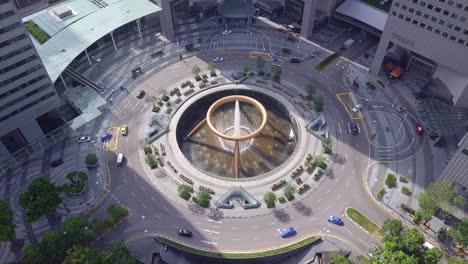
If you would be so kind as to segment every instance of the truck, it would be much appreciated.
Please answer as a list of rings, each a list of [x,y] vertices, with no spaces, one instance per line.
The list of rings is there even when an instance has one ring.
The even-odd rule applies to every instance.
[[[354,41],[353,39],[349,39],[343,43],[343,47],[344,49],[348,49],[353,45]]]

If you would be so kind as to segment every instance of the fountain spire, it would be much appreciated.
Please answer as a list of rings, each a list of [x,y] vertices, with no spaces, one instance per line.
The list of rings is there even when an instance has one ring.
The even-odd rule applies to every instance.
[[[240,109],[239,102],[238,99],[235,103],[234,121],[234,136],[238,137],[239,135],[240,137]]]

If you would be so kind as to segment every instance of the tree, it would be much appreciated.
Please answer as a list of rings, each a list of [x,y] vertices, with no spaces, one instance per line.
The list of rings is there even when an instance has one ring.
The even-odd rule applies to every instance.
[[[454,256],[450,256],[448,259],[448,264],[468,264],[468,260],[464,260],[460,258]]]
[[[41,177],[34,179],[27,191],[19,195],[19,204],[27,210],[28,220],[32,222],[40,218],[45,215],[50,215],[61,202],[62,204],[62,199],[60,196],[60,192],[58,187]]]
[[[97,166],[98,164],[98,158],[96,154],[92,153],[93,154],[88,154],[85,159],[85,163],[86,163],[88,167],[92,168]]]
[[[455,198],[456,194],[458,193],[458,189],[450,180],[446,179],[440,179],[430,184],[426,190],[422,194],[418,195],[419,207],[432,215],[440,208],[448,212],[453,212],[455,209],[454,204],[456,200],[457,203],[464,202],[459,197]]]
[[[0,241],[8,241],[12,239],[14,235],[14,229],[15,227],[13,223],[13,219],[11,211],[9,207],[8,201],[4,200],[0,200]]]
[[[450,236],[455,241],[459,243],[464,246],[468,246],[468,218],[465,218],[463,221],[452,226],[452,227],[448,232]]]
[[[216,65],[212,62],[211,61],[208,65],[208,69],[212,75],[213,72],[214,73],[215,73]]]
[[[443,256],[442,252],[438,249],[437,248],[433,248],[425,251],[423,256],[424,262],[426,264],[436,264],[441,260]]]
[[[243,75],[246,76],[250,70],[248,67],[245,67],[243,70]]]
[[[61,260],[65,255],[67,250],[74,245],[67,243],[66,239],[66,235],[63,230],[52,230],[46,232],[43,237],[42,241],[40,243],[40,248],[44,255],[48,257],[52,261],[48,261],[48,263],[55,263]]]
[[[327,163],[326,163],[327,161],[326,157],[319,155],[317,155],[314,159],[312,163],[318,167],[322,169],[326,169],[327,167]]]
[[[334,264],[353,264],[353,262],[344,256],[335,251],[331,253],[331,263]]]
[[[178,193],[180,197],[186,200],[189,200],[190,197],[193,189],[192,188],[191,186],[184,184],[178,186]]]
[[[312,84],[309,85],[305,87],[307,88],[305,89],[307,93],[309,98],[312,100],[314,95],[316,91],[316,87]]]
[[[199,66],[198,65],[194,65],[192,68],[192,74],[196,76],[197,75],[201,72],[201,70]]]
[[[280,83],[281,78],[280,75],[276,74],[272,76],[272,80],[273,82]]]
[[[258,56],[260,57],[257,57],[256,66],[257,64],[257,70],[259,71],[263,71],[263,70],[265,66],[265,61],[262,57]]]
[[[402,233],[402,245],[405,250],[408,254],[413,255],[411,254],[417,255],[417,254],[424,243],[425,240],[423,234],[418,230],[414,228],[413,228]]]
[[[121,239],[121,241],[114,243],[110,244],[110,254],[111,254],[109,259],[110,263],[117,264],[138,264],[140,263],[137,258],[131,256],[129,251],[125,243]]]
[[[115,204],[110,204],[106,210],[109,215],[110,215],[107,219],[106,221],[111,225],[114,225],[118,223],[121,219],[125,218],[128,214],[128,210],[125,208]]]
[[[271,68],[271,72],[273,76],[276,75],[277,75],[281,76],[282,72],[282,68],[281,66],[276,64],[272,64]]]
[[[272,192],[267,192],[264,196],[264,200],[267,206],[267,208],[271,208],[275,207],[276,199],[276,195]]]
[[[322,145],[324,152],[324,153],[329,154],[333,153],[332,152],[332,141],[330,137],[329,137],[322,139]]]
[[[88,221],[84,216],[73,216],[66,219],[63,224],[63,229],[65,233],[66,231],[66,239],[69,243],[71,241],[72,244],[82,243],[86,242],[89,237],[89,235],[91,235],[88,230],[91,225]]]
[[[27,264],[37,264],[50,263],[50,259],[41,249],[39,244],[31,244],[25,246],[22,251],[22,263]]]
[[[380,231],[384,237],[384,241],[394,241],[392,242],[398,241],[400,237],[403,230],[403,228],[401,220],[392,219],[389,219],[385,220],[381,230]]]
[[[323,103],[323,97],[319,96],[315,96],[313,97],[313,101],[315,108],[315,110],[318,112],[322,112],[323,110],[324,101]]]
[[[284,189],[283,188],[284,195],[286,199],[291,200],[294,196],[295,191],[295,187],[291,184],[287,184],[289,185],[286,185]]]
[[[206,191],[199,191],[197,194],[197,196],[192,198],[194,202],[195,202],[201,206],[206,208],[209,207],[210,202],[211,198],[211,195]]]
[[[74,246],[73,248],[67,251],[67,255],[62,263],[63,264],[79,264],[83,263],[90,264],[112,264],[109,260],[110,253],[105,252],[99,249],[92,248],[79,246]]]

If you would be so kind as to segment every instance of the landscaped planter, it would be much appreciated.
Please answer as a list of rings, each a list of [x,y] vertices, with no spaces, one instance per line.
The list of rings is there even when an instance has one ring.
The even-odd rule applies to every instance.
[[[62,187],[64,191],[65,192],[71,195],[79,195],[83,193],[85,191],[88,184],[88,176],[86,173],[79,171],[74,171],[69,173],[68,173],[66,177],[70,182],[70,184],[64,184]]]
[[[98,166],[98,159],[96,154],[88,154],[85,159],[85,162],[89,169],[90,168],[94,168]]]

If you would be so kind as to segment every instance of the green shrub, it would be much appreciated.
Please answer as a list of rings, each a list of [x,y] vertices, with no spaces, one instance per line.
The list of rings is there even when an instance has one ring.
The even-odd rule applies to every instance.
[[[151,169],[154,169],[158,167],[158,163],[156,158],[154,154],[148,153],[150,154],[147,154],[145,159],[146,163],[150,166]]]
[[[143,148],[145,155],[152,154],[152,148],[150,146],[146,145],[143,147]]]
[[[199,191],[201,192],[198,192],[196,197],[192,197],[192,201],[193,201],[203,207],[208,208],[210,204],[211,196],[208,192],[204,191]]]
[[[247,67],[246,66],[243,70],[243,74],[244,76],[248,74],[247,73],[251,70]]]
[[[128,214],[129,213],[127,209],[121,206],[114,204],[110,204],[107,208],[106,210],[109,215],[109,216],[106,220],[110,225],[114,225],[116,224],[126,217]]]
[[[169,101],[170,97],[168,95],[164,94],[161,99],[163,99],[161,100],[165,102]]]
[[[165,103],[166,107],[170,107],[171,105],[172,104],[168,101]]]
[[[46,42],[50,37],[50,36],[37,25],[33,22],[32,21],[28,21],[24,23],[24,24],[26,28],[37,41],[42,44]]]
[[[170,107],[166,109],[166,114],[170,114],[172,111],[172,107],[171,109]]]
[[[418,224],[421,222],[422,218],[422,215],[419,210],[418,213],[417,211],[413,218],[413,221]]]
[[[272,192],[267,192],[264,196],[264,200],[266,204],[267,208],[271,208],[275,207],[276,199],[276,195]]]
[[[376,90],[376,86],[372,83],[370,82],[366,82],[366,84],[367,88],[371,91],[375,91]]]
[[[68,173],[66,177],[70,182],[70,184],[64,184],[61,189],[65,192],[70,193],[79,193],[83,191],[87,184],[88,179],[88,175],[86,173],[79,171],[75,171]]]
[[[394,175],[390,173],[388,174],[387,175],[387,179],[386,177],[385,183],[389,188],[393,188],[397,186],[397,181],[395,175]]]
[[[96,154],[88,154],[85,159],[85,162],[88,167],[92,168],[97,166],[98,164],[98,158]]]
[[[197,81],[201,81],[202,79],[199,75],[195,75],[197,76],[194,76],[195,80]]]
[[[8,241],[13,239],[15,234],[15,229],[14,231],[15,226],[13,223],[13,217],[7,200],[0,200],[0,241]]]
[[[271,186],[272,191],[273,190],[277,189],[281,186],[282,186],[287,182],[285,181],[287,180],[283,179],[281,180],[278,182],[277,182]]]
[[[189,200],[193,189],[191,186],[184,184],[178,186],[178,192],[179,196],[185,200]]]
[[[326,158],[322,156],[318,155],[320,156],[316,156],[313,161],[312,164],[322,169],[326,169],[327,167]]]
[[[407,183],[408,181],[406,177],[400,176],[399,179],[400,182]]]
[[[410,194],[411,196],[411,191],[405,186],[404,185],[401,189],[401,192],[404,194],[409,196]]]
[[[405,204],[401,204],[400,207],[403,210],[413,215],[415,215],[415,211],[414,209],[410,207]]]
[[[319,96],[314,96],[313,98],[313,102],[315,107],[314,107],[317,112],[322,112],[323,110],[324,101],[323,103],[323,97]]]
[[[295,188],[292,184],[288,184],[283,190],[284,194],[284,197],[288,200],[290,200],[294,198]]]
[[[382,198],[385,193],[386,192],[384,188],[382,188],[378,191],[377,195],[377,199],[382,199]]]
[[[155,105],[153,105],[152,110],[152,112],[158,113],[159,112],[161,108]]]
[[[273,82],[280,83],[280,75],[276,74],[274,76],[273,74],[272,80]]]

